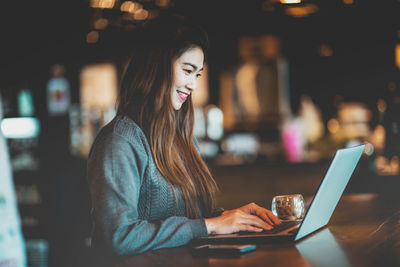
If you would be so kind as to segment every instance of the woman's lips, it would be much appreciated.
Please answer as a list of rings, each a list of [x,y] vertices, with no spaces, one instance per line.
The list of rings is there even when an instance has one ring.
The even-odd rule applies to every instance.
[[[178,90],[177,91],[178,95],[182,102],[183,100],[183,102],[186,101],[189,95],[190,94],[187,94]]]

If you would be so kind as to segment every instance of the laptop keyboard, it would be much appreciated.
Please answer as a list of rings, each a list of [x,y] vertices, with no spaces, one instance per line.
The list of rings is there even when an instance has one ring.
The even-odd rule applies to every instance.
[[[275,225],[273,229],[269,230],[264,230],[261,232],[259,233],[266,234],[275,234],[292,227],[296,225],[301,224],[302,221],[281,221],[283,222],[279,225]],[[242,231],[237,234],[243,235],[254,234],[255,232],[246,231]],[[296,228],[295,230],[297,230]]]

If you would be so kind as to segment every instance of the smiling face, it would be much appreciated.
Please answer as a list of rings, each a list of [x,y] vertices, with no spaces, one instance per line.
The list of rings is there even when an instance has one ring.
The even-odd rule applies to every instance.
[[[179,110],[184,102],[187,100],[191,93],[195,90],[197,83],[197,78],[200,76],[203,69],[204,55],[202,49],[198,47],[194,47],[189,49],[185,52],[174,62],[173,67],[174,77],[173,81],[172,96],[172,105],[175,110]]]

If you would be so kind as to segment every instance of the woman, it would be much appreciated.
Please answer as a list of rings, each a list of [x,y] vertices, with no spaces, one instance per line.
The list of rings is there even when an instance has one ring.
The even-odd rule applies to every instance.
[[[259,232],[281,222],[270,211],[260,207],[253,203],[237,209],[226,211],[215,209],[215,198],[217,186],[206,165],[199,155],[196,141],[193,137],[193,109],[191,95],[196,89],[196,81],[203,69],[204,57],[207,47],[207,37],[203,31],[179,18],[171,17],[152,21],[141,31],[133,49],[133,56],[125,72],[120,91],[117,117],[100,131],[93,145],[88,162],[88,177],[93,206],[92,215],[94,223],[92,246],[98,252],[102,251],[114,255],[130,255],[144,252],[148,250],[184,245],[192,239],[210,234],[225,234],[244,230]]]

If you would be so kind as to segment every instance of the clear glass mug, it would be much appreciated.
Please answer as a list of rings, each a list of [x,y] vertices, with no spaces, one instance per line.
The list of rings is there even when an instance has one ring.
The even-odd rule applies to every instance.
[[[305,210],[305,202],[303,196],[300,194],[291,194],[293,195],[288,195],[274,196],[272,200],[272,205],[271,210],[275,216],[284,221],[292,221],[301,220],[304,218]]]

